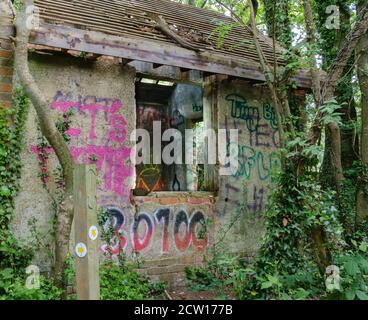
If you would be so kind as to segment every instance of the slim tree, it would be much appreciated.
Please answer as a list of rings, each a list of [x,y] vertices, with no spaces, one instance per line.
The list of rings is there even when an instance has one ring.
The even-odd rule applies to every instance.
[[[316,26],[321,39],[318,43],[319,50],[323,60],[322,68],[327,71],[335,59],[346,37],[351,30],[351,11],[349,1],[333,0],[323,0],[314,2],[317,13]],[[341,139],[341,149],[342,167],[346,177],[352,180],[352,186],[356,185],[356,181],[348,174],[354,163],[358,158],[359,153],[358,138],[356,127],[357,116],[353,90],[352,81],[354,70],[354,54],[349,59],[342,76],[337,85],[335,91],[335,98],[340,105],[341,121],[340,131]],[[321,178],[324,185],[334,187],[333,169],[332,162],[333,156],[331,136],[329,130],[326,130],[325,141],[325,152],[322,167]],[[334,26],[330,26],[327,22],[333,8],[336,11],[332,12],[339,17],[335,22],[340,22]]]
[[[33,5],[33,0],[21,0],[22,7],[16,18],[15,25],[16,29],[15,48],[15,67],[20,81],[36,112],[42,133],[55,151],[63,171],[64,185],[64,197],[58,208],[57,213],[55,253],[55,260],[53,273],[56,284],[61,288],[65,287],[63,280],[63,272],[65,268],[66,257],[69,250],[69,242],[73,217],[73,162],[71,154],[65,141],[62,135],[57,129],[54,122],[53,122],[48,102],[41,90],[38,86],[29,69],[28,62],[28,42],[31,29],[30,18],[26,11],[26,8]]]
[[[362,169],[360,178],[357,196],[357,212],[356,223],[358,225],[366,220],[368,216],[368,196],[367,192],[368,180],[368,35],[366,34],[360,41],[356,51],[357,71],[361,93],[361,101],[360,105],[361,109],[361,133],[360,144],[361,142],[360,157]],[[364,1],[359,1],[358,8],[359,12],[364,9]]]

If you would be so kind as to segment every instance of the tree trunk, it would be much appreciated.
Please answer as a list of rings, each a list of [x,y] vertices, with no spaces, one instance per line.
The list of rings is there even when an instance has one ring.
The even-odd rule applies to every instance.
[[[358,43],[367,32],[368,28],[368,4],[365,4],[359,14],[354,29],[350,32],[345,41],[334,62],[331,66],[322,88],[321,100],[321,104],[333,98],[336,86],[343,73],[344,70],[350,58]],[[320,139],[323,126],[321,120],[322,122],[323,115],[320,110],[317,110],[317,114],[312,124],[309,134],[309,143],[314,144]],[[336,166],[340,166],[339,171],[342,172],[341,163],[341,154],[340,156],[340,160],[335,161]],[[333,147],[337,153],[340,147]],[[336,178],[342,177],[340,173],[337,173]],[[336,128],[331,125],[330,127],[333,132]],[[335,154],[335,158],[340,155]]]
[[[17,33],[15,41],[15,66],[19,79],[37,114],[42,133],[55,151],[58,159],[63,170],[63,175],[65,188],[64,193],[64,199],[58,208],[57,217],[55,253],[55,260],[53,273],[56,283],[60,288],[64,288],[64,283],[62,278],[66,259],[69,248],[69,241],[73,216],[73,162],[71,154],[63,137],[56,127],[52,117],[48,102],[42,93],[29,70],[28,61],[28,42],[30,31],[27,27],[27,18],[26,7],[33,5],[33,1],[29,0],[22,0],[22,11],[17,15],[15,23]]]
[[[362,111],[361,147],[360,151],[361,159],[361,165],[363,168],[363,175],[367,175],[368,159],[368,35],[366,35],[360,42],[356,51],[357,59],[357,70],[361,93],[361,113]],[[356,224],[358,225],[367,219],[368,215],[368,198],[367,191],[363,191],[367,188],[367,177],[362,177],[357,194],[357,209]]]
[[[305,22],[306,26],[307,34],[307,40],[310,50],[311,67],[310,70],[312,81],[312,87],[314,99],[317,109],[321,104],[322,100],[321,87],[321,80],[319,71],[317,66],[317,62],[315,56],[316,52],[315,52],[317,43],[316,36],[316,27],[315,23],[311,4],[309,0],[304,0],[303,2]],[[325,269],[330,263],[331,259],[331,255],[329,251],[328,242],[324,228],[322,225],[317,225],[312,228],[311,234],[314,256],[315,261],[321,274],[325,273]]]
[[[351,30],[351,12],[349,4],[343,0],[321,0],[316,3],[316,7],[318,15],[317,24],[318,29],[321,39],[319,46],[323,59],[322,68],[327,71],[336,58],[338,52],[342,47],[347,36]],[[344,80],[339,82],[336,88],[335,93],[336,100],[342,106],[338,111],[341,115],[342,126],[340,127],[341,145],[341,163],[344,173],[348,173],[352,167],[354,162],[358,160],[358,137],[355,126],[355,122],[357,118],[353,96],[353,89],[351,85],[354,68],[354,58],[352,54],[343,72],[344,76]],[[332,148],[332,137],[330,131],[326,127],[325,136],[325,150],[321,172],[321,182],[326,187],[335,188],[334,163],[333,165],[334,154]],[[326,27],[326,22],[328,18],[326,11],[327,5],[338,5],[340,9],[340,27],[336,30],[331,30]],[[356,177],[348,174],[344,177],[350,179],[353,186],[356,185]],[[351,225],[347,226],[345,222],[344,224],[347,229],[351,229]]]
[[[319,270],[320,274],[324,274],[327,266],[331,264],[332,258],[328,245],[328,241],[326,233],[324,229],[318,226],[315,226],[311,231],[311,237],[313,242],[314,252],[314,259]]]

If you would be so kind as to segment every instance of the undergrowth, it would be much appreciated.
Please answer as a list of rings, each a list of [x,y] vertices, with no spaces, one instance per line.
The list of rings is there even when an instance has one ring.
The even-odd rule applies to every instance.
[[[263,213],[266,229],[257,258],[252,263],[240,256],[228,254],[225,250],[214,248],[210,250],[204,266],[199,268],[187,268],[188,286],[194,290],[208,290],[220,292],[231,292],[239,299],[311,299],[368,300],[368,224],[362,225],[356,230],[351,230],[355,211],[340,204],[345,200],[354,197],[354,189],[344,186],[338,198],[336,193],[319,185],[317,171],[312,170],[301,176],[293,176],[292,172],[297,171],[293,168],[285,173],[278,173],[267,210]],[[326,244],[331,255],[331,264],[321,272],[310,236],[315,228],[322,228],[326,234]]]

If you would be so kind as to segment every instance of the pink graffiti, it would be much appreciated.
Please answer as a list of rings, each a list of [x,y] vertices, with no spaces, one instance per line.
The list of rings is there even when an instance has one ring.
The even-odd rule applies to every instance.
[[[81,134],[81,130],[79,129],[74,128],[70,128],[66,131],[66,135],[67,134],[70,136],[76,137],[80,135]]]
[[[36,153],[37,154],[41,152],[42,151],[47,152],[45,153],[50,154],[54,153],[54,152],[53,148],[49,147],[37,147],[37,146],[32,144],[31,146],[30,144],[30,150],[32,153]]]
[[[85,147],[71,147],[70,150],[75,162],[80,163],[91,163],[96,162],[98,172],[102,172],[104,164],[104,190],[111,190],[116,194],[124,196],[129,196],[130,190],[124,187],[124,181],[127,177],[131,176],[133,172],[132,168],[125,165],[125,159],[129,157],[131,148],[121,147],[117,149],[109,146],[88,145]]]
[[[78,102],[64,101],[55,101],[51,103],[51,109],[55,110],[58,109],[64,113],[65,113],[70,110],[69,109],[73,108],[77,108],[79,107],[79,103]]]
[[[78,101],[72,101],[70,93],[64,94],[58,90],[51,104],[51,109],[60,111],[64,114],[72,109],[78,112],[80,116],[90,116],[90,124],[88,137],[89,141],[84,141],[82,135],[82,128],[71,127],[64,133],[74,138],[70,147],[71,154],[76,163],[84,163],[89,164],[95,162],[99,173],[103,174],[104,184],[104,191],[112,191],[114,194],[125,197],[129,197],[130,189],[125,187],[125,180],[133,174],[133,169],[125,164],[131,153],[130,147],[124,146],[127,133],[125,128],[127,123],[123,116],[117,113],[123,108],[121,101],[116,99],[98,98],[91,96],[83,97],[78,95]],[[96,131],[96,120],[99,112],[103,112],[108,128],[104,133],[104,137],[98,137]],[[39,155],[41,151],[33,144],[30,148],[31,152],[35,153]],[[53,153],[53,149],[48,147],[47,153]],[[97,143],[97,137],[100,142]]]
[[[41,178],[42,182],[46,185],[49,181],[48,168],[48,163],[47,158],[48,160],[48,155],[53,153],[55,151],[50,147],[49,147],[42,145],[38,146],[32,145],[30,145],[30,151],[38,155],[39,163],[41,174]]]

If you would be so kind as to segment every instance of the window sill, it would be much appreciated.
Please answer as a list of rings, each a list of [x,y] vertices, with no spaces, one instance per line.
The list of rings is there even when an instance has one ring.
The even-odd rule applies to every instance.
[[[214,203],[215,201],[215,196],[216,196],[214,192],[200,191],[161,191],[157,192],[152,192],[144,196],[134,196],[134,199],[139,200],[157,199],[174,198],[183,199],[188,198],[186,199],[191,198],[206,199]]]

